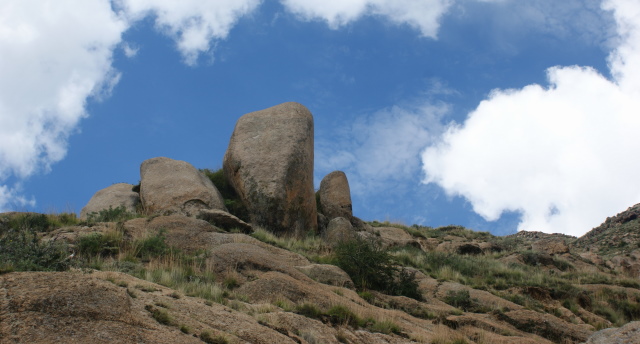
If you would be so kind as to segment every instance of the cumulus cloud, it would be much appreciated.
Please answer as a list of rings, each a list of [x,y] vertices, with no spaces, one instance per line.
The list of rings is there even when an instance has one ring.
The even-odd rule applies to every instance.
[[[104,100],[109,97],[122,75],[112,67],[114,49],[120,46],[127,57],[134,57],[139,49],[122,40],[122,34],[138,21],[150,15],[155,15],[156,27],[176,40],[178,49],[188,64],[195,64],[200,53],[207,52],[215,40],[225,38],[239,17],[248,13],[257,7],[259,0],[196,1],[94,0],[4,0],[0,5],[0,208],[33,206],[35,200],[22,197],[19,182],[38,172],[47,172],[52,164],[63,159],[67,151],[67,138],[78,129],[80,120],[87,116],[85,106],[88,99]]]
[[[581,235],[600,223],[607,217],[640,201],[640,161],[635,156],[640,147],[637,137],[640,127],[640,6],[635,0],[610,0],[604,2],[603,8],[613,11],[617,26],[618,43],[610,55],[610,70],[613,78],[609,80],[592,68],[575,66],[554,67],[547,70],[548,86],[530,85],[520,89],[496,90],[471,113],[462,125],[452,124],[437,143],[433,144],[424,151],[422,158],[427,183],[438,183],[449,195],[460,195],[469,200],[475,211],[489,221],[497,220],[504,211],[519,211],[523,215],[518,229]]]
[[[324,174],[317,177],[318,181],[326,174],[334,170],[342,170],[347,173],[353,193],[361,195],[377,190],[388,190],[401,182],[405,184],[406,180],[414,180],[419,183],[420,162],[419,158],[425,142],[429,142],[442,130],[441,119],[448,111],[448,107],[443,104],[420,103],[416,105],[396,106],[376,112],[371,115],[360,116],[344,127],[344,132],[334,133],[341,139],[330,142],[318,141],[316,152],[316,170]]]
[[[241,16],[248,14],[255,10],[261,2],[260,0],[219,0],[215,1],[185,0],[178,1],[170,0],[117,0],[116,3],[131,21],[136,21],[150,15],[155,15],[155,23],[160,30],[174,39],[186,63],[190,65],[195,65],[200,54],[209,51],[212,45],[216,40],[225,39],[234,25]]]
[[[8,0],[0,2],[0,182],[4,182],[11,176],[25,178],[40,170],[48,170],[50,165],[62,159],[66,153],[67,138],[86,114],[84,107],[87,97],[106,95],[117,81],[119,74],[111,68],[112,51],[120,41],[122,32],[127,28],[126,23],[112,12],[109,1],[99,0],[74,1],[70,0]],[[18,195],[19,188],[3,185],[0,190],[0,210],[11,203],[31,204]]]
[[[382,16],[397,24],[406,24],[419,30],[424,37],[436,38],[439,25],[439,19],[452,4],[454,0],[280,0],[288,10],[307,20],[325,20],[331,28],[337,28],[366,15]]]

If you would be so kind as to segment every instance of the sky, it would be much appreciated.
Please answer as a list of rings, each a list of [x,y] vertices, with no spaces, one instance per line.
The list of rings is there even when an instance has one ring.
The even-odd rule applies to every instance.
[[[640,2],[634,0],[185,0],[0,0],[0,211],[79,212],[96,191],[118,182],[138,184],[140,162],[158,156],[187,161],[198,168],[219,169],[237,118],[245,114],[292,100],[307,106],[315,118],[315,188],[330,171],[344,170],[351,186],[354,215],[366,220],[388,221],[437,227],[453,224],[504,236],[522,230],[581,235],[640,200]]]

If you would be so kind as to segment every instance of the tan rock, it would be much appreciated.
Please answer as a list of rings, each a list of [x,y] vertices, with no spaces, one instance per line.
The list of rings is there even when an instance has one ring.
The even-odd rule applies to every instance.
[[[334,245],[342,241],[348,240],[354,238],[356,233],[348,219],[341,217],[337,217],[330,221],[324,234],[324,238],[329,245]]]
[[[592,334],[584,344],[640,344],[640,321],[634,321],[636,322],[631,322],[619,328],[610,328],[601,330]]]
[[[85,207],[83,207],[80,213],[80,219],[86,220],[89,213],[98,213],[102,210],[112,208],[117,208],[123,205],[128,212],[135,213],[137,204],[140,202],[139,193],[132,191],[133,185],[124,183],[118,183],[98,191],[95,193]]]
[[[349,185],[345,172],[339,171],[335,171],[330,173],[322,179],[319,190],[320,210],[326,216],[328,220],[338,217],[342,217],[350,220],[353,215],[352,210],[352,204]]]
[[[532,250],[546,253],[552,255],[565,253],[569,252],[569,246],[565,243],[563,239],[557,238],[547,238],[543,239],[540,239],[536,241],[532,242],[531,246]]]
[[[276,233],[286,233],[300,236],[309,231],[317,231],[317,216],[315,195],[313,185],[313,161],[314,153],[313,120],[311,112],[300,104],[291,102],[282,104],[263,110],[246,114],[238,120],[224,157],[223,166],[225,175],[248,209],[252,224],[259,225]]]
[[[31,272],[5,274],[0,277],[0,307],[2,318],[0,325],[0,337],[3,343],[137,343],[203,343],[192,334],[198,335],[206,331],[214,335],[220,335],[234,343],[259,343],[263,344],[280,343],[297,343],[291,338],[260,324],[250,316],[218,304],[205,305],[203,300],[184,296],[179,299],[171,298],[172,290],[122,273],[96,271],[90,274],[82,273]],[[157,304],[164,304],[169,308],[162,308],[170,317],[172,324],[161,324],[153,318],[149,310],[158,309]],[[144,292],[132,287],[136,285],[152,285],[156,292]],[[193,334],[181,332],[178,325],[189,327]],[[106,279],[119,282],[127,287],[119,286]]]
[[[200,211],[200,212],[197,216],[198,219],[202,219],[220,228],[227,230],[239,230],[245,233],[252,233],[252,226],[243,221],[237,217],[225,211],[220,210],[216,209],[205,209]]]
[[[354,284],[347,273],[335,265],[323,264],[312,264],[308,265],[295,267],[299,270],[314,280],[321,283],[336,286],[348,288],[354,288]]]
[[[415,246],[419,248],[420,246],[419,242],[404,230],[400,228],[392,227],[373,227],[373,232],[380,238],[383,248],[394,247],[399,247],[408,245]]]
[[[222,196],[209,179],[187,162],[161,157],[145,160],[140,167],[141,183],[140,196],[143,207],[148,214],[159,214],[163,215],[178,214],[189,216],[196,216],[203,209],[217,209],[227,211]]]

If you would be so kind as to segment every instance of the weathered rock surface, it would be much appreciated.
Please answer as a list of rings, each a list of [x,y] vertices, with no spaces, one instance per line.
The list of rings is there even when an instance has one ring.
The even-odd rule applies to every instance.
[[[347,219],[341,217],[337,217],[330,221],[324,234],[325,241],[330,245],[334,245],[341,241],[347,240],[355,237],[356,233],[351,224]]]
[[[348,288],[354,288],[354,284],[349,276],[345,271],[334,265],[326,264],[312,264],[308,265],[295,267],[299,270],[314,280],[321,283]]]
[[[0,279],[0,342],[5,343],[203,343],[197,336],[206,331],[214,335],[218,334],[234,343],[296,343],[293,339],[260,324],[252,317],[218,304],[205,305],[204,300],[185,296],[178,299],[169,296],[173,290],[121,273],[110,272],[76,273],[27,272],[2,275]],[[152,317],[152,311],[158,309],[157,304],[166,305],[163,309],[170,317],[172,324],[161,324]],[[152,286],[155,292],[144,292],[132,287],[136,285]],[[182,333],[177,324],[189,329],[194,334]],[[123,286],[119,286],[107,280],[117,281]]]
[[[252,233],[252,226],[243,221],[237,217],[227,212],[216,209],[205,209],[200,211],[200,212],[197,216],[198,219],[202,219],[220,228],[227,230],[232,230],[237,229],[245,233]]]
[[[310,230],[317,231],[317,215],[313,181],[314,152],[313,121],[311,112],[300,104],[291,102],[282,104],[263,110],[246,114],[238,120],[224,157],[223,166],[225,175],[249,211],[252,223],[266,228],[274,232],[301,235]]]
[[[373,231],[379,238],[383,248],[396,247],[400,247],[408,245],[414,246],[419,248],[420,244],[409,234],[405,231],[399,228],[393,227],[374,227]]]
[[[97,213],[105,209],[122,207],[123,205],[128,212],[136,213],[136,205],[140,202],[139,193],[132,191],[133,185],[125,183],[118,183],[98,191],[94,194],[86,206],[81,209],[80,216],[81,219],[87,219],[87,215],[91,213]]]
[[[640,344],[640,321],[634,321],[636,322],[631,322],[619,328],[607,328],[594,333],[589,338],[584,344]]]
[[[325,215],[329,221],[337,217],[342,217],[350,220],[353,215],[352,210],[352,203],[348,181],[345,173],[341,171],[335,171],[328,174],[322,179],[318,193],[319,193],[320,209],[321,213]]]
[[[157,214],[168,215],[176,213],[188,216],[195,216],[203,209],[217,209],[226,211],[223,198],[210,180],[187,162],[161,157],[145,160],[140,167],[141,183],[140,196],[143,207],[148,214]]]

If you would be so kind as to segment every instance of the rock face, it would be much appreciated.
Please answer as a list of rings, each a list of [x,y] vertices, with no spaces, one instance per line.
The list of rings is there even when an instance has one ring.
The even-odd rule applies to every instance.
[[[110,208],[116,208],[121,206],[125,207],[128,212],[136,212],[136,206],[140,201],[138,193],[132,191],[133,185],[124,183],[118,183],[98,191],[93,196],[85,207],[81,210],[80,217],[82,219],[86,219],[88,214]]]
[[[347,219],[341,217],[337,217],[330,221],[324,233],[323,232],[325,241],[331,245],[334,245],[342,241],[351,239],[355,237],[356,233],[351,224]]]
[[[222,196],[209,179],[187,162],[161,157],[146,160],[142,163],[140,169],[141,180],[140,197],[143,207],[148,214],[162,214],[167,215],[176,213],[188,216],[195,216],[203,209],[215,209],[226,210]]]
[[[347,178],[344,172],[340,171],[334,171],[323,178],[321,182],[319,191],[320,209],[321,213],[325,215],[329,221],[337,217],[342,217],[350,220],[353,216],[352,211],[352,203],[350,194],[350,190]]]
[[[202,219],[216,226],[226,230],[239,230],[245,233],[252,233],[252,227],[237,217],[227,212],[215,209],[210,210],[202,210],[197,216],[198,219]]]
[[[619,328],[610,328],[601,330],[591,335],[587,341],[583,344],[640,344],[640,324],[639,320],[634,322],[631,322]]]
[[[238,120],[223,161],[224,174],[249,210],[251,222],[277,233],[287,233],[300,235],[308,231],[317,229],[317,217],[316,204],[313,186],[313,159],[314,155],[313,120],[311,113],[301,104],[290,102],[263,110],[246,114]]]

